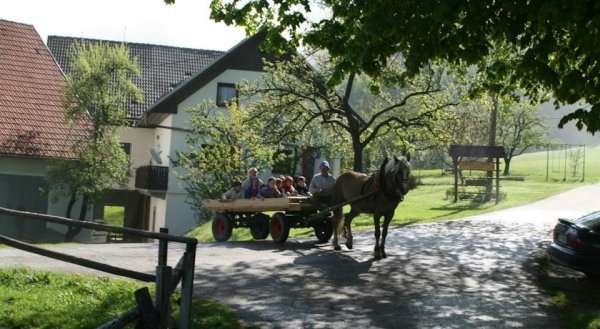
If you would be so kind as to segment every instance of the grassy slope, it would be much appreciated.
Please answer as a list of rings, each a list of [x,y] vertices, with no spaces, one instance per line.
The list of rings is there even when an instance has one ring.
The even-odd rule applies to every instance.
[[[441,176],[440,170],[415,171],[415,175],[421,176],[423,184],[406,196],[406,200],[397,208],[392,224],[396,225],[419,222],[427,222],[448,219],[455,219],[524,204],[545,198],[554,194],[592,182],[600,181],[600,167],[596,165],[600,162],[600,148],[587,149],[586,170],[586,181],[582,182],[578,179],[568,178],[566,182],[562,182],[563,171],[557,173],[551,172],[550,182],[546,182],[546,152],[530,153],[514,158],[511,171],[512,176],[524,176],[526,181],[501,181],[501,191],[507,195],[497,206],[493,203],[475,203],[468,201],[462,201],[455,203],[446,198],[446,191],[451,188],[454,179],[449,176]],[[202,241],[212,241],[211,222],[203,224],[189,233]],[[358,230],[367,230],[372,228],[372,221],[371,217],[363,215],[353,220],[353,227]],[[248,229],[235,229],[232,240],[249,240],[251,237]],[[290,236],[312,236],[312,229],[297,229],[290,232]]]
[[[106,206],[104,209],[104,220],[106,224],[116,226],[121,226],[121,228],[124,224],[124,207],[110,206]]]
[[[60,328],[65,329],[94,328],[126,310],[134,306],[133,291],[142,286],[136,282],[80,275],[50,273],[23,269],[0,269],[0,328],[24,328],[49,329]],[[194,300],[193,309],[193,328],[243,328],[235,312],[223,305],[199,298]],[[174,303],[173,308],[177,312],[177,307]]]

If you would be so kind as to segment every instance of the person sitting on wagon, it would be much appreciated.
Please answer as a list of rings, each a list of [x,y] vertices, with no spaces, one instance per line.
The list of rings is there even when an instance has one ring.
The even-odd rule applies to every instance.
[[[278,179],[278,177],[274,177],[276,186],[279,191],[282,191],[282,187],[283,181],[285,177],[281,176],[284,178],[279,177]]]
[[[244,192],[242,189],[242,185],[241,181],[237,180],[234,180],[232,184],[230,189],[224,193],[222,195],[222,199],[225,200],[233,200],[240,199],[244,198]]]
[[[298,176],[296,182],[295,190],[296,190],[298,195],[309,196],[310,194],[307,187],[305,177],[303,176]]]
[[[250,168],[248,172],[248,176],[242,184],[242,190],[243,188],[245,198],[254,198],[258,196],[261,187],[264,183],[257,175],[259,171],[255,168]]]
[[[259,195],[259,197],[266,198],[277,198],[282,196],[282,194],[276,185],[276,178],[274,177],[270,177],[267,182],[267,185],[264,185],[261,189]]]
[[[293,178],[290,176],[286,176],[282,183],[281,191],[284,195],[289,196],[297,195],[298,194],[296,190],[293,185]]]

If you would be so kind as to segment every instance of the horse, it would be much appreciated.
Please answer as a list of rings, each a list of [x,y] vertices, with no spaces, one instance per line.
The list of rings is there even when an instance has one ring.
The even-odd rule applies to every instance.
[[[415,187],[416,183],[414,177],[410,175],[410,165],[405,157],[395,157],[390,160],[386,158],[381,165],[379,170],[371,176],[361,173],[351,171],[343,174],[337,179],[332,192],[332,204],[337,204],[349,201],[368,194],[371,196],[352,203],[350,212],[344,215],[342,208],[333,209],[332,224],[334,234],[332,243],[335,250],[341,250],[338,240],[339,233],[343,228],[346,239],[346,245],[348,249],[352,249],[353,238],[351,228],[352,219],[362,213],[373,214],[375,233],[375,240],[374,255],[375,259],[386,258],[385,245],[389,224],[393,217],[396,208],[408,192]],[[380,218],[384,217],[382,232],[380,230]]]

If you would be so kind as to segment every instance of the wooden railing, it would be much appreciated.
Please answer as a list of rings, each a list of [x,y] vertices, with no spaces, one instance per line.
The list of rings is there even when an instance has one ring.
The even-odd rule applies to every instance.
[[[168,175],[169,167],[161,166],[152,166],[142,166],[137,168],[136,173],[135,184],[136,188],[151,190],[158,190],[163,191],[167,190],[168,186]]]
[[[191,329],[191,312],[196,248],[197,240],[193,238],[171,235],[166,228],[161,228],[159,233],[130,228],[113,226],[84,221],[79,221],[57,216],[16,210],[0,207],[0,214],[18,217],[24,220],[39,220],[74,227],[117,233],[124,233],[146,238],[159,240],[156,274],[145,273],[119,267],[46,249],[0,234],[0,243],[19,249],[47,257],[90,268],[96,270],[145,282],[155,282],[155,298],[153,302],[147,287],[139,289],[134,294],[136,306],[98,328],[113,329],[123,328],[129,324],[138,321],[141,328],[162,329],[168,328],[168,323],[170,316],[169,308],[171,295],[176,291],[177,286],[181,283],[180,322],[178,328],[183,329]],[[167,265],[168,242],[182,243],[186,245],[185,251],[174,268]]]

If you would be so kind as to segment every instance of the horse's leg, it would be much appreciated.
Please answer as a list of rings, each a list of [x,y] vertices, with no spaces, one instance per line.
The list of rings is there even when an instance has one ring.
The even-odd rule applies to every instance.
[[[352,208],[351,211],[344,216],[345,232],[346,241],[346,245],[348,249],[352,249],[353,247],[353,237],[351,227],[352,220],[359,214],[355,212],[354,212]]]
[[[384,220],[382,234],[381,244],[380,249],[380,253],[382,258],[386,258],[387,256],[385,252],[385,243],[388,231],[388,227],[393,217],[393,213],[389,214],[384,215]]]
[[[343,211],[340,207],[340,209],[336,209],[333,211],[333,215],[331,223],[332,223],[333,234],[333,238],[332,243],[334,250],[341,250],[341,248],[338,242],[339,230],[339,224],[342,219],[343,221]]]
[[[374,214],[374,226],[375,230],[374,233],[375,237],[374,258],[377,259],[381,259],[381,251],[379,243],[380,235],[380,219],[381,215],[377,214]]]

